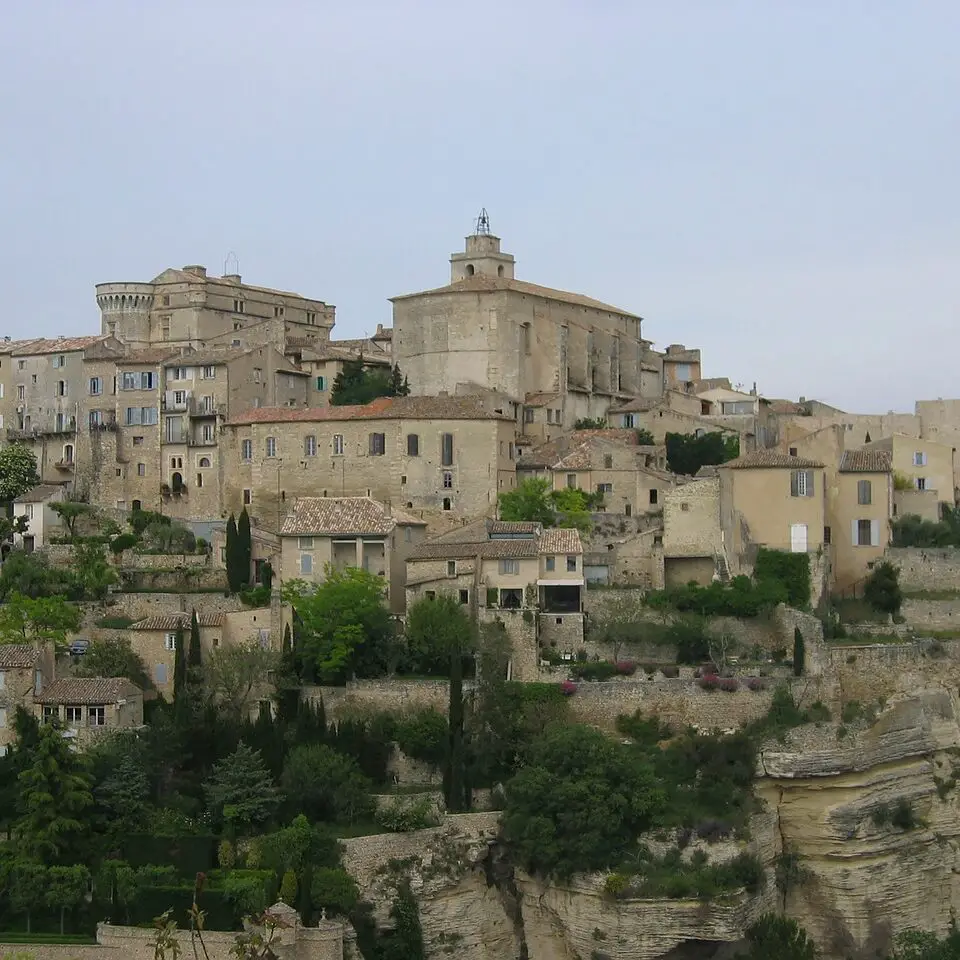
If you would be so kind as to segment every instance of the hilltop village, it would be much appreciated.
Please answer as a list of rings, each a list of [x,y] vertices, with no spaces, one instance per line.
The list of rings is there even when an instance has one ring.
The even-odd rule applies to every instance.
[[[852,414],[807,397],[788,401],[715,375],[695,345],[654,345],[638,312],[523,279],[483,213],[436,288],[392,297],[392,323],[361,339],[337,339],[334,305],[189,265],[144,279],[97,284],[101,329],[86,336],[0,341],[0,497],[8,503],[0,580],[0,817],[18,854],[4,865],[0,927],[11,932],[33,919],[95,932],[97,943],[31,945],[37,958],[150,957],[164,935],[189,949],[198,901],[207,914],[209,956],[226,956],[245,917],[257,916],[282,956],[316,960],[459,956],[474,960],[642,960],[723,956],[725,946],[762,943],[764,924],[788,917],[829,957],[875,956],[912,927],[945,936],[960,890],[952,865],[960,849],[957,785],[960,582],[960,400],[917,400],[913,414]],[[37,814],[18,805],[42,749],[77,767],[90,800]],[[607,827],[562,826],[577,804]],[[622,823],[617,790],[645,799]],[[177,911],[178,928],[150,926],[167,908]]]

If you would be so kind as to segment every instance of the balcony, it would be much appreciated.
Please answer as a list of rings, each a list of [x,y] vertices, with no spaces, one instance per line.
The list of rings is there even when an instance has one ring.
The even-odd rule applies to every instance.
[[[216,436],[208,438],[200,436],[190,436],[187,441],[188,445],[192,447],[215,447],[217,444]]]
[[[161,442],[163,444],[174,444],[183,445],[188,443],[189,437],[189,432],[184,426],[179,429],[167,429],[163,432]]]
[[[61,459],[54,464],[57,469],[68,472],[73,472],[75,465],[75,461],[71,458],[69,459]]]
[[[217,417],[222,418],[226,418],[227,405],[224,403],[205,403],[203,398],[191,397],[188,404],[188,411],[190,416],[194,418],[212,418]]]

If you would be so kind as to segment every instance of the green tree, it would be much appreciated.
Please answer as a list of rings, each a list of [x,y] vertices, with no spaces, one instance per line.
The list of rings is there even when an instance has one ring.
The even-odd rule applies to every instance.
[[[21,443],[12,443],[0,448],[0,503],[10,503],[39,483],[36,457],[30,448]]]
[[[59,567],[51,567],[45,555],[41,553],[26,553],[22,550],[10,550],[0,569],[0,599],[6,601],[12,594],[19,593],[32,599],[56,597],[63,599],[77,600],[82,599],[82,591],[72,571]]]
[[[382,366],[369,367],[362,356],[345,361],[341,370],[337,375],[332,385],[330,401],[331,405],[360,405],[369,403],[379,397],[390,397],[405,396],[409,394],[409,384],[396,364],[387,371]]]
[[[465,656],[474,647],[474,624],[468,613],[468,608],[450,594],[439,594],[434,599],[420,598],[408,609],[405,629],[407,652],[411,672],[435,675],[445,675],[449,673],[451,651],[458,650]]]
[[[675,473],[685,475],[695,475],[702,466],[721,464],[739,456],[739,440],[737,436],[713,430],[700,435],[688,434],[666,433],[665,438],[668,468]]]
[[[50,863],[68,862],[88,828],[86,821],[87,812],[93,803],[88,759],[72,750],[57,724],[47,724],[40,728],[39,738],[29,764],[19,776],[18,818],[13,829],[15,847],[22,856]]]
[[[898,614],[902,604],[902,593],[899,583],[899,569],[886,560],[876,565],[864,585],[864,596],[867,601],[875,610],[887,614]]]
[[[203,786],[209,811],[213,815],[215,822],[228,824],[235,832],[244,833],[269,821],[275,813],[280,802],[279,794],[259,752],[241,742],[233,753],[214,764],[210,777],[205,781]]]
[[[296,746],[289,752],[280,782],[292,812],[301,813],[316,821],[352,823],[372,816],[375,805],[370,793],[372,784],[361,772],[355,760],[323,744]]]
[[[803,675],[805,667],[805,642],[799,627],[795,627],[794,635],[793,654],[793,669],[794,675],[798,677]]]
[[[245,505],[237,519],[237,561],[239,572],[241,588],[248,586],[250,581],[252,558],[252,538],[250,518]]]
[[[185,703],[188,694],[187,687],[188,679],[187,662],[188,658],[185,644],[183,628],[181,624],[176,630],[175,643],[174,674],[174,703]]]
[[[148,690],[153,687],[143,660],[133,649],[129,638],[125,636],[114,636],[92,642],[84,655],[75,668],[75,674],[84,677],[124,677],[143,690]]]
[[[65,933],[65,915],[67,911],[75,908],[83,902],[88,890],[90,879],[90,873],[86,866],[76,864],[68,866],[53,866],[47,871],[45,901],[48,906],[54,909],[59,909],[60,917],[60,935]]]
[[[113,758],[107,770],[94,789],[97,811],[100,816],[109,840],[120,841],[130,834],[142,830],[147,818],[150,785],[142,757],[139,753],[130,749],[116,750],[113,744],[96,744],[101,756],[94,755],[91,760],[95,768],[103,762],[101,758]],[[131,746],[123,742],[123,748]]]
[[[78,582],[82,587],[86,599],[100,600],[106,597],[109,587],[118,581],[117,572],[107,559],[105,545],[95,540],[74,541],[71,549],[72,555],[73,569]]]
[[[90,504],[74,501],[49,502],[50,509],[59,516],[66,528],[68,536],[71,540],[77,535],[77,526],[80,521],[90,518],[94,512],[93,508]]]
[[[503,823],[504,836],[527,868],[540,874],[567,877],[576,872],[602,869],[615,862],[639,833],[651,826],[664,805],[664,796],[653,771],[646,759],[594,729],[579,725],[565,725],[548,730],[544,736],[532,745],[523,765],[506,786],[506,808]]]
[[[653,434],[647,429],[641,428],[636,430],[636,441],[638,446],[651,446],[655,445],[655,440]]]
[[[301,662],[324,683],[339,682],[353,674],[363,677],[379,676],[387,672],[396,660],[397,648],[394,623],[384,603],[385,586],[382,578],[359,568],[334,569],[328,566],[322,584],[309,584],[297,579],[284,584],[283,596],[295,609],[300,625],[300,642],[298,652]]]
[[[576,489],[551,490],[549,479],[531,478],[519,483],[514,489],[498,495],[499,513],[502,520],[537,522],[546,527],[570,527],[586,531],[592,526],[588,510],[602,499],[602,495],[589,495]]]
[[[426,954],[417,901],[410,888],[409,882],[403,881],[399,886],[390,911],[390,916],[393,921],[392,935],[384,938],[381,954],[382,960],[425,960]]]
[[[795,920],[776,914],[765,914],[746,931],[746,939],[749,946],[747,952],[738,955],[741,960],[815,960],[820,955],[814,943]]]
[[[310,893],[313,909],[317,911],[325,910],[335,915],[348,917],[359,901],[359,893],[355,879],[342,868],[321,867],[313,871]]]
[[[18,593],[11,593],[0,607],[0,643],[24,644],[53,642],[57,646],[64,646],[68,634],[79,629],[82,618],[80,610],[60,596],[34,598]]]
[[[392,368],[390,382],[390,391],[389,395],[396,397],[409,395],[410,390],[407,378],[401,374],[399,365],[395,364]]]
[[[554,525],[565,528],[571,528],[576,529],[583,533],[588,533],[592,528],[592,522],[589,512],[590,508],[602,502],[602,494],[591,496],[578,489],[565,488],[552,491],[550,495],[555,514]]]
[[[445,763],[449,746],[449,720],[434,708],[425,708],[403,718],[398,722],[395,735],[398,746],[405,755],[415,760],[426,763],[437,769],[441,768]]]
[[[296,875],[293,870],[288,869],[283,875],[279,895],[281,900],[289,905],[295,905],[298,887]]]
[[[212,652],[204,667],[204,678],[207,691],[212,699],[234,723],[238,723],[248,716],[268,680],[268,675],[278,668],[281,659],[277,652],[254,641],[248,643],[233,643],[221,646]]]
[[[244,584],[241,572],[240,546],[238,538],[238,529],[235,516],[232,512],[228,519],[226,527],[225,556],[226,571],[229,589],[231,593],[237,593],[242,589]]]
[[[18,858],[11,863],[7,880],[10,905],[15,911],[24,913],[26,918],[27,932],[31,932],[32,914],[37,907],[43,904],[47,886],[48,869],[40,862],[27,858]]]
[[[960,960],[960,932],[955,921],[951,920],[950,929],[946,937],[942,940],[933,933],[918,931],[907,931],[900,934],[894,939],[894,949],[886,960]]]
[[[191,616],[190,637],[189,645],[188,666],[192,668],[199,668],[202,664],[202,655],[200,633],[199,621],[196,609],[194,609]]]

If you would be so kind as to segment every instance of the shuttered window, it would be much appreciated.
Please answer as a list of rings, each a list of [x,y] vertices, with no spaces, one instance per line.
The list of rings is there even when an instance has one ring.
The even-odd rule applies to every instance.
[[[796,497],[814,497],[814,475],[812,470],[798,470],[791,472],[791,496]]]
[[[385,454],[385,434],[381,433],[371,433],[369,436],[369,454],[372,456],[381,456]]]
[[[407,456],[415,457],[419,455],[419,436],[416,434],[409,434],[407,437]]]
[[[441,466],[449,466],[453,465],[454,459],[453,435],[449,433],[445,433],[441,435]]]
[[[872,502],[872,486],[870,480],[860,480],[858,483],[858,504],[863,505],[870,505]]]

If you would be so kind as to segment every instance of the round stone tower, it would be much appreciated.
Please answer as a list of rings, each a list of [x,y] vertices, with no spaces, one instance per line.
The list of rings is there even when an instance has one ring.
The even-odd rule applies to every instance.
[[[154,301],[154,286],[149,283],[105,283],[96,285],[96,298],[101,311],[101,332],[106,335],[111,335],[124,342],[149,342],[149,317]]]

